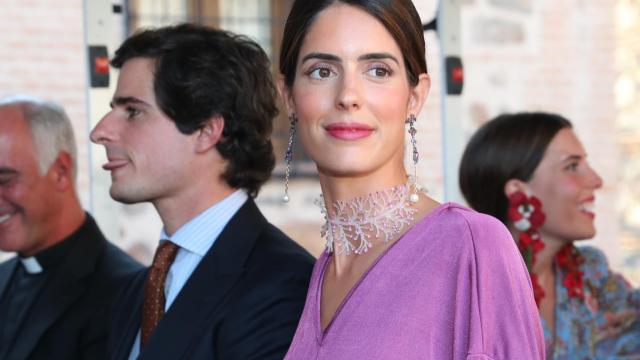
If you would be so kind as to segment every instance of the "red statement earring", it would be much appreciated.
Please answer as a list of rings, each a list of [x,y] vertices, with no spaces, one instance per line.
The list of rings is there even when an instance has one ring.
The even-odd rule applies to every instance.
[[[532,271],[534,265],[536,261],[536,254],[544,248],[544,243],[541,241],[538,229],[545,221],[545,215],[542,211],[542,205],[539,199],[534,196],[529,197],[521,191],[517,191],[509,196],[509,201],[508,218],[514,225],[518,232],[518,236],[517,243],[531,277],[536,303],[539,305],[540,300],[544,297],[544,292],[538,281],[537,276]]]
[[[566,274],[563,281],[563,286],[567,289],[569,297],[575,297],[580,299],[584,299],[584,294],[583,273],[580,269],[580,266],[584,263],[584,259],[577,247],[573,246],[573,244],[569,243],[562,248],[556,255],[555,260],[559,268],[563,269],[564,273]]]
[[[542,211],[542,204],[539,199],[534,196],[528,197],[523,192],[519,191],[509,196],[509,202],[508,217],[518,231],[518,246],[528,268],[532,282],[535,300],[538,305],[545,294],[539,283],[536,275],[532,271],[533,267],[536,262],[536,254],[544,248],[544,244],[541,240],[538,230],[545,220],[545,215]],[[572,243],[568,243],[555,255],[556,266],[564,272],[563,286],[567,289],[569,297],[584,299],[583,282],[583,273],[579,269],[584,260],[578,249]]]

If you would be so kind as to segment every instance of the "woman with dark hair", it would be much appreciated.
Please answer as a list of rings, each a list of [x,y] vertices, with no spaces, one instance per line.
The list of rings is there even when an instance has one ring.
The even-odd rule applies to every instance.
[[[415,165],[418,160],[415,122],[427,95],[430,83],[425,60],[425,47],[420,18],[410,0],[298,0],[294,4],[286,24],[281,51],[279,88],[291,120],[290,147],[285,158],[291,161],[291,145],[297,132],[307,153],[316,164],[323,194],[320,202],[326,222],[324,229],[328,247],[316,263],[303,314],[286,359],[543,359],[543,338],[526,269],[506,228],[494,219],[454,204],[439,204],[422,191],[415,176]],[[413,162],[413,177],[408,177],[404,164],[405,124],[407,124]]]
[[[543,113],[519,113],[499,116],[485,124],[473,135],[463,155],[459,176],[461,190],[470,205],[480,212],[494,216],[507,225],[516,241],[530,272],[545,336],[547,359],[618,359],[640,354],[640,293],[634,289],[620,276],[610,271],[603,253],[592,247],[575,247],[573,241],[592,238],[595,234],[593,205],[595,191],[602,186],[602,180],[587,162],[585,150],[572,129],[571,123],[559,115]]]

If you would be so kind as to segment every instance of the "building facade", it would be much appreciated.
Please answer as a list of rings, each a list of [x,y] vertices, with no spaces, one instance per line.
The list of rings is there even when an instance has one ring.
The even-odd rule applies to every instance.
[[[597,195],[596,207],[598,235],[591,243],[605,250],[614,269],[622,272],[638,286],[640,279],[640,5],[636,0],[606,0],[595,2],[576,0],[463,0],[460,9],[462,56],[465,67],[465,85],[460,101],[461,140],[465,141],[479,125],[499,113],[532,110],[557,112],[571,119],[588,152],[591,164],[603,177],[605,185]],[[282,28],[292,0],[134,0],[109,2],[100,10],[95,10],[94,2],[39,0],[26,1],[2,0],[3,9],[0,13],[0,95],[26,93],[57,101],[64,105],[73,121],[79,146],[79,187],[83,204],[93,212],[109,238],[144,261],[149,262],[162,225],[150,204],[121,205],[108,197],[109,177],[100,167],[104,160],[104,150],[88,142],[89,131],[106,111],[118,75],[112,70],[110,88],[89,88],[87,46],[92,44],[96,25],[109,30],[98,35],[111,54],[127,35],[139,28],[190,21],[223,28],[250,36],[260,43],[276,64]],[[297,147],[290,203],[285,205],[280,200],[283,190],[281,162],[258,198],[258,203],[269,219],[318,256],[323,247],[319,232],[322,218],[319,210],[313,203],[320,191],[313,166]],[[418,142],[421,158],[418,169],[419,180],[437,200],[444,201],[443,169],[458,165],[443,162],[442,80],[441,51],[437,34],[428,30],[426,57],[434,84],[427,103],[418,119]],[[276,156],[282,160],[286,143],[287,120],[282,114],[277,120],[274,137]],[[425,24],[437,14],[437,0],[413,0]]]

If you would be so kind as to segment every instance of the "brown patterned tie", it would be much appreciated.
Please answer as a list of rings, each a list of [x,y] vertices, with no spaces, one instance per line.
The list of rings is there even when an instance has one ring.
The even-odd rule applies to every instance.
[[[179,246],[169,241],[161,241],[156,251],[153,262],[149,270],[144,287],[144,298],[142,310],[141,337],[140,348],[142,349],[160,321],[164,314],[165,302],[165,297],[164,292],[167,273],[176,256]]]

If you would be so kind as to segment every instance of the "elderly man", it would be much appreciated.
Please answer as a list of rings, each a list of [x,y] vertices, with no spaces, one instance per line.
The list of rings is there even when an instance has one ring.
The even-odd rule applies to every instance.
[[[0,264],[0,359],[100,359],[105,357],[109,310],[112,300],[129,275],[142,267],[106,240],[90,215],[82,209],[75,189],[76,165],[76,147],[71,124],[63,109],[52,103],[24,97],[0,99],[0,251],[17,252],[18,256]]]

